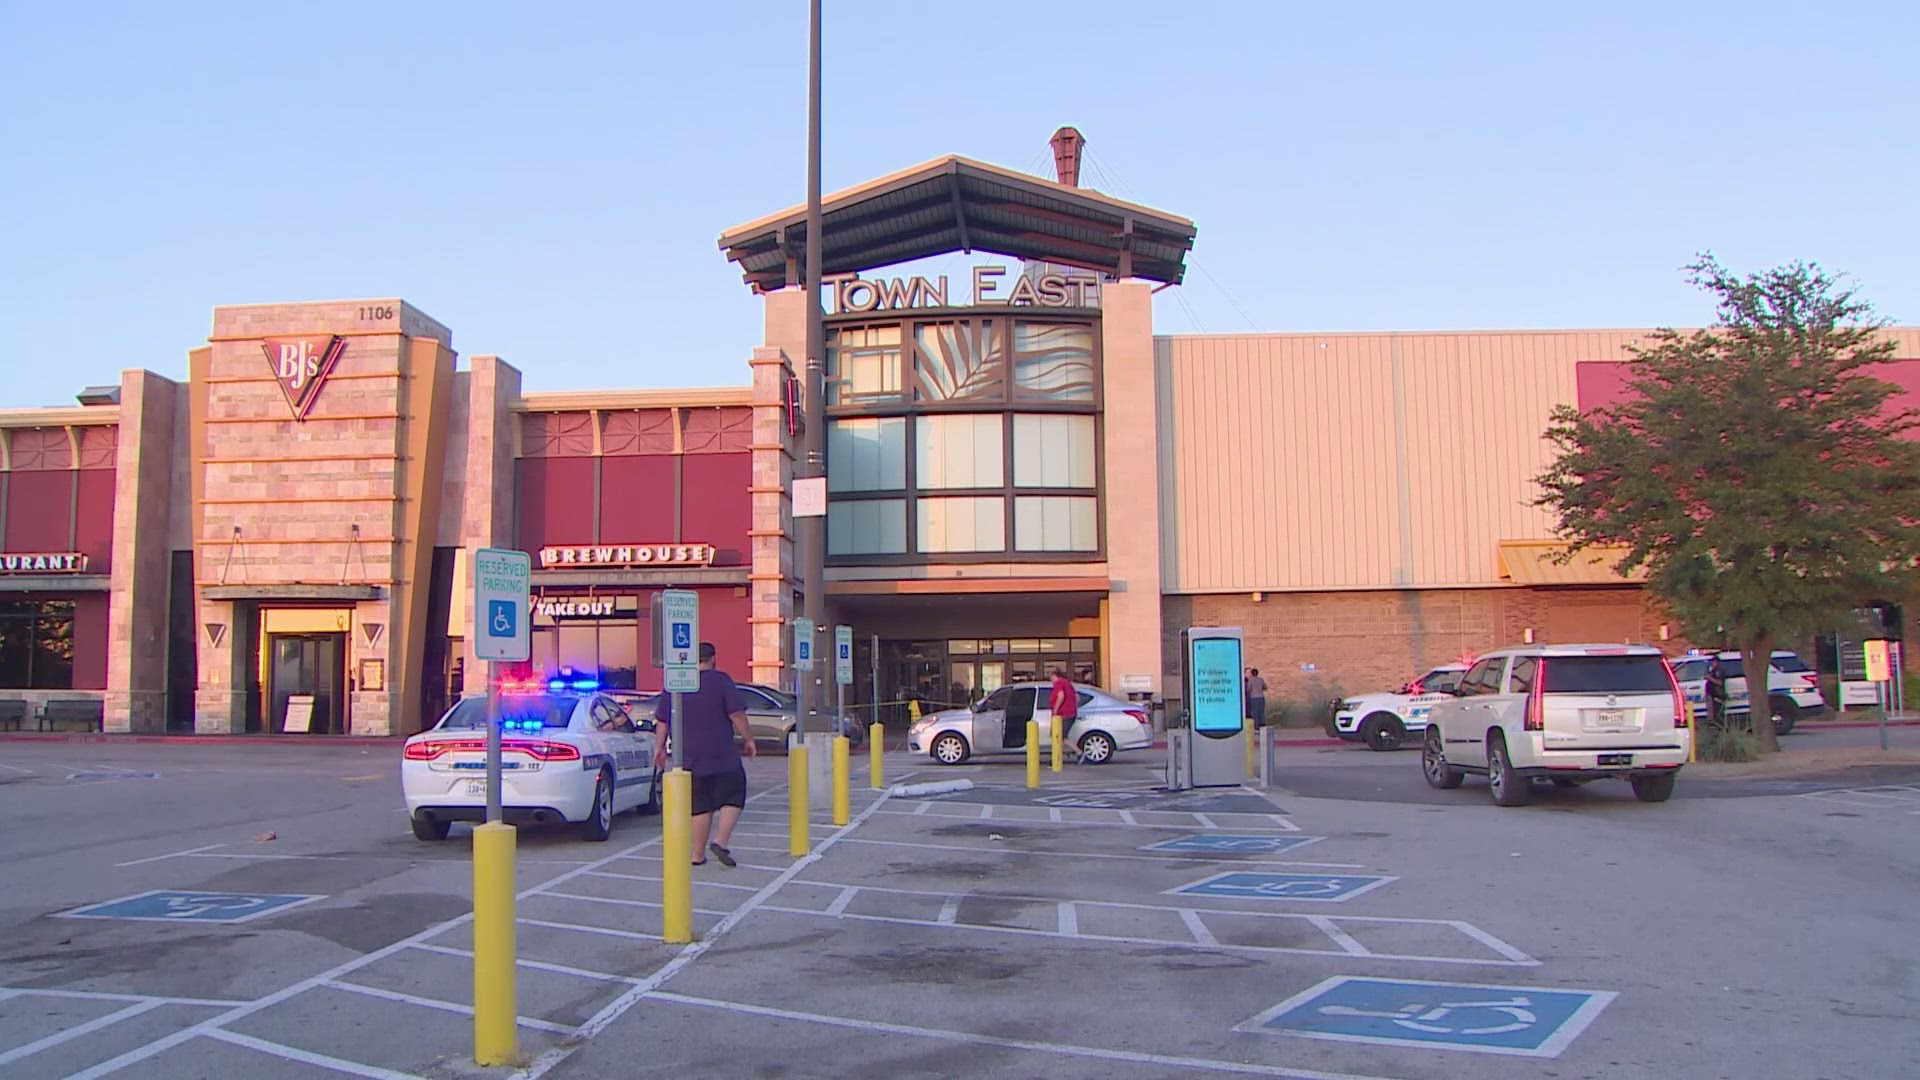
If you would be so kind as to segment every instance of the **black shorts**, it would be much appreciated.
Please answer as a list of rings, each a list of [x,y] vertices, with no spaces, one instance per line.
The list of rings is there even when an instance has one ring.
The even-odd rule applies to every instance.
[[[736,771],[707,776],[694,775],[691,785],[691,814],[696,815],[709,814],[724,806],[744,807],[747,791],[745,770],[741,768]]]

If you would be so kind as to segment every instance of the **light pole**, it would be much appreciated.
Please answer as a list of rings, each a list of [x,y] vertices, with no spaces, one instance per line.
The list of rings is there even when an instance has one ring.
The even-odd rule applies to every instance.
[[[805,422],[803,443],[804,457],[798,474],[811,478],[824,476],[824,327],[820,296],[822,271],[821,140],[821,38],[822,0],[810,0],[809,39],[807,206],[804,284],[806,294],[807,334],[803,381]],[[810,517],[796,520],[797,554],[806,579],[803,613],[816,629],[826,624],[824,596],[825,517]],[[795,723],[803,739],[811,718],[818,715],[824,692],[816,672],[800,673],[800,707]]]

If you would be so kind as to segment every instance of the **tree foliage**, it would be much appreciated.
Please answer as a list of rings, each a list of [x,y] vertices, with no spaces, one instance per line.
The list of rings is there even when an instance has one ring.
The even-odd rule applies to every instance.
[[[1894,343],[1866,300],[1815,264],[1797,263],[1742,277],[1705,255],[1688,267],[1691,281],[1717,299],[1717,324],[1690,333],[1665,328],[1631,349],[1623,400],[1582,413],[1565,405],[1555,410],[1546,434],[1558,457],[1540,477],[1540,504],[1558,512],[1560,534],[1578,549],[1593,545],[1624,545],[1620,570],[1646,567],[1648,588],[1663,600],[1695,640],[1727,639],[1742,646],[1746,672],[1761,672],[1775,643],[1848,621],[1850,610],[1874,599],[1908,597],[1920,581],[1920,411],[1891,407],[1899,388],[1875,375],[1875,367],[1894,359]],[[1764,745],[1775,746],[1768,709],[1753,712]],[[1754,705],[1766,703],[1765,684],[1749,679]]]

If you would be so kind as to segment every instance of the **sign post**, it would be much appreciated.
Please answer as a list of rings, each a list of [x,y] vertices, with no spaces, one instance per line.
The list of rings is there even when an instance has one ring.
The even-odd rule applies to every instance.
[[[517,973],[514,900],[516,831],[502,820],[501,753],[498,664],[530,659],[530,555],[519,551],[485,548],[474,552],[471,609],[475,622],[472,639],[477,658],[487,663],[487,821],[474,830],[473,849],[474,1057],[479,1065],[505,1065],[517,1062]]]
[[[672,768],[662,782],[662,939],[671,945],[692,942],[691,868],[691,774],[684,768],[685,738],[673,734],[673,724],[685,732],[684,694],[700,690],[699,649],[699,595],[688,590],[666,590],[658,594],[655,649],[664,672],[663,687],[670,695],[671,719],[668,732],[672,745]]]
[[[803,742],[807,729],[808,713],[813,696],[808,693],[813,681],[812,674],[815,670],[814,649],[815,622],[811,619],[803,617],[794,619],[795,647],[795,667],[800,685],[796,687],[801,700],[800,707],[796,711],[796,733]]]

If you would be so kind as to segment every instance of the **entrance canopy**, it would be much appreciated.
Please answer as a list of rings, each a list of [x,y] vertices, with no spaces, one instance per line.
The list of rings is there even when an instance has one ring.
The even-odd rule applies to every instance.
[[[1196,226],[1186,219],[1083,189],[956,156],[949,155],[824,197],[822,267],[825,275],[851,274],[931,256],[977,251],[1078,267],[1118,278],[1139,278],[1172,284],[1182,281]],[[768,292],[799,283],[807,240],[806,209],[803,205],[727,230],[718,242],[729,260],[740,265],[744,281],[757,292]]]

